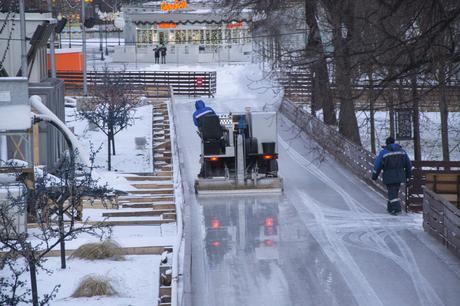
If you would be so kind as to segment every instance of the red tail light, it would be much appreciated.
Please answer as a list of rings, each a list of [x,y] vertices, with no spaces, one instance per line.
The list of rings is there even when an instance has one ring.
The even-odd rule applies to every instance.
[[[266,154],[261,157],[265,160],[270,160],[274,158],[274,156],[269,154]]]
[[[274,246],[274,241],[270,239],[266,239],[265,241],[264,239],[264,243],[267,247],[271,247]]]
[[[214,241],[210,244],[214,247],[218,247],[222,244],[218,241]]]
[[[272,217],[267,217],[265,220],[265,227],[273,227],[274,223],[274,221]]]
[[[212,156],[214,157],[210,157],[209,160],[212,161],[217,161],[220,159],[218,157]]]
[[[217,229],[220,228],[220,220],[218,219],[212,219],[211,222],[211,226],[213,229]]]

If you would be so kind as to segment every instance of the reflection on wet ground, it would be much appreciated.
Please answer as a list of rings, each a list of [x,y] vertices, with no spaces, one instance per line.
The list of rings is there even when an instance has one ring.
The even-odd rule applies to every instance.
[[[314,239],[309,235],[305,226],[297,216],[295,209],[281,196],[254,196],[250,197],[200,197],[199,202],[201,206],[204,219],[204,231],[203,235],[207,265],[208,283],[212,288],[209,292],[225,305],[350,305],[356,304],[340,275],[336,271]],[[338,289],[342,298],[337,301]]]
[[[222,262],[225,256],[229,256],[234,257],[243,254],[247,257],[252,257],[258,262],[277,262],[279,258],[278,250],[279,238],[279,224],[278,217],[279,213],[278,206],[279,200],[271,198],[237,198],[233,197],[223,203],[217,203],[211,199],[200,201],[203,207],[204,220],[206,231],[205,235],[206,245],[206,251],[211,267],[218,265]],[[222,197],[218,200],[222,202]]]

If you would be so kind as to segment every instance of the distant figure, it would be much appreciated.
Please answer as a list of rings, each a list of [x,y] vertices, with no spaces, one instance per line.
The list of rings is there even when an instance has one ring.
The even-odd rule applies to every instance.
[[[155,64],[159,64],[160,54],[160,50],[159,46],[157,46],[152,50],[154,51],[155,63]]]
[[[200,100],[198,100],[195,102],[195,106],[196,110],[193,114],[193,121],[196,127],[197,126],[198,128],[199,124],[198,121],[200,117],[201,117],[207,114],[215,114],[214,110],[212,108],[205,105],[204,101]]]
[[[165,45],[162,45],[161,49],[160,47],[161,57],[161,62],[162,64],[166,64],[166,61],[167,49]]]
[[[399,191],[401,183],[407,183],[411,176],[411,169],[412,167],[410,159],[406,153],[399,144],[396,144],[393,137],[388,137],[386,140],[386,146],[381,150],[374,163],[374,169],[372,173],[372,179],[376,181],[380,173],[383,169],[383,183],[387,186],[388,194],[387,211],[391,214],[397,214],[401,212],[401,202],[399,198]]]

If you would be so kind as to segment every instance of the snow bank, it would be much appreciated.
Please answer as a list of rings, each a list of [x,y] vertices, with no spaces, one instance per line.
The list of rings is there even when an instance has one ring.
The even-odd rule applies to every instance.
[[[49,274],[40,270],[37,277],[39,294],[42,295],[51,292],[52,288],[60,283],[61,286],[56,297],[50,304],[54,306],[84,306],[88,305],[109,306],[121,306],[134,305],[138,306],[149,305],[157,305],[159,274],[160,256],[154,255],[145,255],[141,256],[127,256],[125,261],[113,261],[105,260],[91,261],[72,259],[67,261],[68,267],[64,270],[60,269],[60,258],[49,258],[45,266],[53,273]],[[90,274],[95,274],[105,276],[113,281],[113,285],[119,295],[111,297],[75,298],[70,297],[77,287],[80,280]],[[28,282],[28,272],[21,276]],[[7,272],[5,270],[0,271],[0,275]]]

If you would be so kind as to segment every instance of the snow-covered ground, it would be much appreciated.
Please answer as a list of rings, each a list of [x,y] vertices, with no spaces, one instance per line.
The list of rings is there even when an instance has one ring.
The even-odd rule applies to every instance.
[[[102,260],[92,261],[76,259],[69,259],[67,262],[67,269],[60,269],[60,258],[48,258],[45,264],[46,268],[52,273],[40,270],[37,276],[39,295],[49,294],[56,285],[60,285],[56,298],[49,304],[55,306],[65,305],[68,306],[91,306],[95,305],[102,306],[145,306],[157,305],[160,257],[159,255],[144,255],[140,256],[126,256],[126,260],[120,261]],[[108,278],[118,295],[110,297],[72,298],[71,296],[81,280],[88,275],[96,275]],[[29,274],[25,273],[22,277],[27,283]],[[6,269],[0,271],[0,276],[4,273],[6,273]]]
[[[153,166],[151,145],[152,135],[152,107],[149,105],[137,107],[133,125],[123,130],[115,136],[116,155],[112,157],[112,170],[116,172],[149,172],[153,171]],[[66,108],[66,124],[70,127],[74,127],[74,132],[78,139],[85,149],[89,152],[100,149],[95,158],[95,166],[103,169],[107,169],[107,136],[102,132],[96,128],[90,129],[87,121],[78,119],[76,108]],[[135,137],[146,137],[147,143],[144,150],[136,150],[135,145]]]
[[[127,257],[125,261],[87,261],[75,259],[69,259],[67,269],[61,271],[59,258],[49,258],[44,266],[50,273],[39,271],[38,278],[39,295],[48,294],[56,284],[61,286],[56,297],[49,305],[68,305],[77,306],[82,305],[139,306],[156,305],[158,296],[159,266],[159,256],[149,255]],[[137,107],[133,125],[122,131],[115,137],[117,154],[112,157],[113,171],[106,171],[107,153],[106,136],[97,129],[91,130],[85,120],[78,118],[75,108],[66,108],[66,124],[73,129],[84,150],[88,151],[100,149],[95,158],[96,172],[103,182],[107,182],[111,187],[126,191],[137,189],[132,184],[143,184],[143,181],[128,182],[125,178],[130,172],[152,172],[153,168],[152,153],[152,105]],[[135,225],[113,226],[110,238],[117,242],[122,247],[172,246],[176,240],[176,223],[169,223],[155,226]],[[76,299],[70,297],[81,279],[90,274],[102,275],[112,280],[118,295],[111,297],[80,298]],[[103,217],[103,213],[109,213],[137,211],[149,211],[153,209],[134,209],[130,208],[112,209],[90,208],[86,207],[83,211],[83,219],[91,221],[102,221],[108,219]],[[66,250],[74,250],[83,244],[98,242],[99,238],[89,234],[81,234],[76,239],[66,242]],[[140,221],[159,220],[162,216],[146,216],[142,217],[109,217],[108,221]],[[144,150],[135,150],[135,137],[146,137],[147,144]],[[40,230],[31,227],[28,231],[31,243],[38,246],[41,242],[33,235]],[[7,275],[8,269],[0,270],[0,276]],[[27,272],[23,277],[29,283]],[[157,184],[166,184],[166,180]]]

